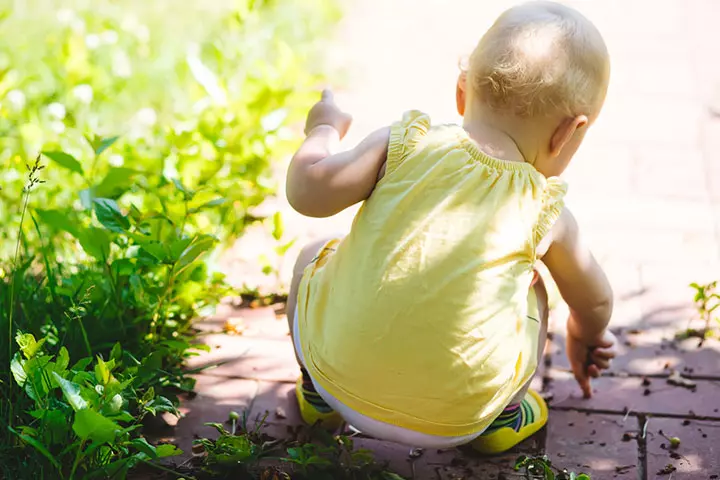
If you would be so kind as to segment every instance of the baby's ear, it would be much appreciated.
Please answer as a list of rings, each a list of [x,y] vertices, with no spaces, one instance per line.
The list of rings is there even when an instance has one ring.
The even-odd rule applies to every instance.
[[[589,121],[587,115],[576,115],[578,116],[565,118],[558,126],[554,132],[550,144],[550,157],[555,158],[559,156],[563,149],[571,140],[577,131],[588,126]]]
[[[456,88],[456,96],[457,110],[460,116],[464,116],[465,110],[466,98],[467,76],[467,71],[461,71],[458,78]]]

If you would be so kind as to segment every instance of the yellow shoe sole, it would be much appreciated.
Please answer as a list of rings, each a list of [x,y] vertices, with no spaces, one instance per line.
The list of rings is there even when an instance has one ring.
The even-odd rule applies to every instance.
[[[512,448],[524,440],[536,433],[546,425],[548,418],[548,408],[546,403],[538,393],[530,389],[527,393],[540,406],[540,413],[534,422],[524,426],[517,433],[514,429],[507,427],[502,428],[488,435],[482,435],[472,442],[471,446],[480,453],[490,455],[502,453]]]
[[[302,387],[302,378],[298,378],[295,389],[299,409],[302,420],[308,425],[312,426],[318,424],[324,429],[330,431],[335,430],[340,427],[343,422],[342,418],[338,413],[334,411],[327,413],[323,413],[318,411],[305,399]]]

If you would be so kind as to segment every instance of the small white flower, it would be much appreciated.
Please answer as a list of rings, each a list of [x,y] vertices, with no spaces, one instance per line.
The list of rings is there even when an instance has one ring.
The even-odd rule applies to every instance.
[[[87,47],[91,50],[93,50],[100,46],[101,42],[101,41],[100,37],[96,34],[88,34],[85,38],[85,43]]]
[[[8,102],[16,109],[20,109],[24,108],[26,102],[26,98],[24,93],[20,90],[10,90],[6,95]]]
[[[76,32],[84,32],[85,30],[85,22],[82,18],[78,18],[76,17],[71,21],[70,25],[71,29]]]
[[[65,8],[58,10],[56,16],[59,23],[67,25],[71,23],[75,17],[75,14],[73,10]]]
[[[130,60],[128,56],[124,51],[121,50],[116,52],[113,56],[113,64],[112,68],[113,72],[116,76],[121,78],[125,78],[129,77],[132,73],[132,68]]]
[[[145,25],[138,25],[134,33],[140,42],[145,43],[149,40],[150,35],[150,31],[148,27]]]
[[[59,134],[63,133],[65,130],[65,124],[61,121],[54,121],[50,123],[50,127],[52,131]]]
[[[115,167],[121,167],[124,163],[124,158],[122,155],[114,154],[110,156],[109,156],[108,160],[109,164]]]
[[[48,112],[54,117],[60,120],[64,119],[66,115],[66,109],[64,105],[57,102],[53,102],[47,106]]]
[[[112,30],[106,30],[101,33],[100,38],[103,43],[108,45],[112,45],[117,43],[118,39],[118,35],[116,31]]]
[[[72,92],[73,96],[83,103],[88,104],[92,102],[93,98],[93,90],[91,86],[87,84],[81,84],[73,88]]]
[[[143,108],[136,113],[136,121],[141,125],[145,127],[151,127],[155,125],[157,121],[157,113],[153,108],[147,107]]]

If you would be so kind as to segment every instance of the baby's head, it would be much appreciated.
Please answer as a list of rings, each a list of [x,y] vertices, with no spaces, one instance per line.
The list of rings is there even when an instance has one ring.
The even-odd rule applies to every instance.
[[[608,84],[610,67],[607,49],[599,32],[589,20],[573,9],[553,2],[537,1],[516,6],[503,13],[481,39],[458,83],[458,108],[461,115],[495,119],[514,132],[508,132],[516,143],[526,136],[529,143],[545,142],[548,146],[533,151],[533,158],[525,158],[546,175],[557,175],[563,171],[579,146],[589,125],[595,120],[603,104]],[[483,112],[471,112],[472,108]]]

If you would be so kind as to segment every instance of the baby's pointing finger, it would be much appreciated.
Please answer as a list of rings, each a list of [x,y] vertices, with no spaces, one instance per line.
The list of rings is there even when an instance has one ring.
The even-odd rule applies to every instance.
[[[329,102],[333,102],[334,100],[334,95],[332,91],[328,88],[327,88],[322,91],[321,97],[321,101]]]

